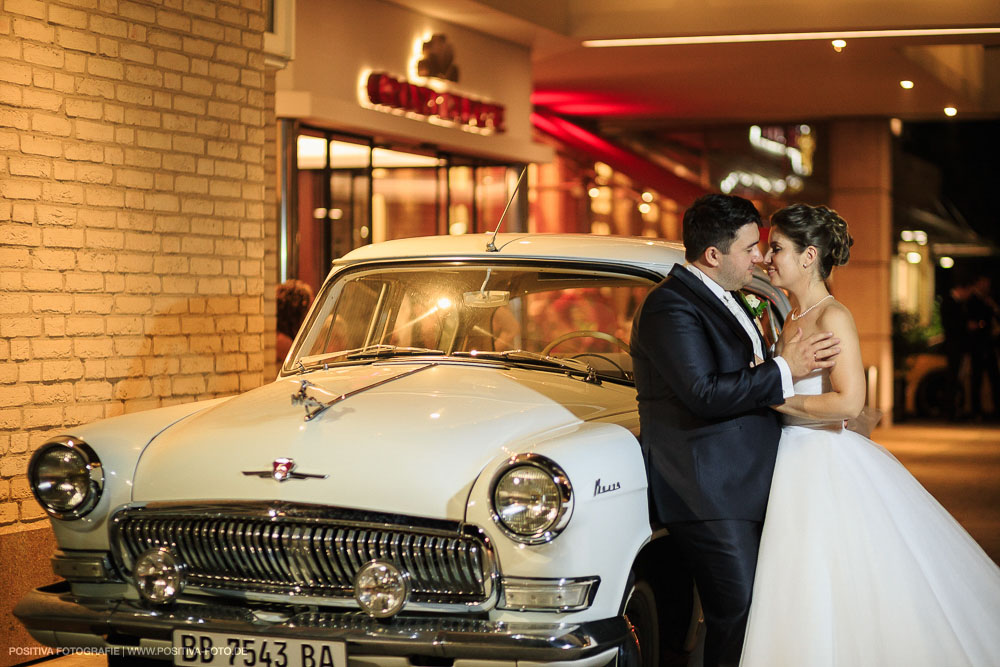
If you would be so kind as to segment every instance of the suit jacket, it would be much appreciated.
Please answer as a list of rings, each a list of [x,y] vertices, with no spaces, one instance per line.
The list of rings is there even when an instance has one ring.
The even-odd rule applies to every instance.
[[[771,358],[753,368],[753,345],[737,319],[700,279],[683,266],[675,266],[667,278],[650,291],[638,312],[632,329],[631,344],[640,419],[640,439],[648,470],[652,500],[659,520],[665,523],[699,520],[732,519],[763,521],[780,434],[780,418],[767,406],[784,403],[779,367]]]

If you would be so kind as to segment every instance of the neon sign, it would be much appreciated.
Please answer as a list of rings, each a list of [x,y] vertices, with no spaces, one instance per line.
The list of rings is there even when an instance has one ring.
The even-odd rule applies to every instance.
[[[454,125],[485,134],[505,132],[505,106],[487,102],[449,92],[440,92],[430,87],[417,85],[383,72],[371,72],[367,77],[364,88],[366,99],[362,100],[375,108],[409,114],[442,124]]]

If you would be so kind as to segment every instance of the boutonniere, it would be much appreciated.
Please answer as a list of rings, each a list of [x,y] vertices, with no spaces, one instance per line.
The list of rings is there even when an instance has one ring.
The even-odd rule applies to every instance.
[[[738,294],[743,303],[751,313],[755,319],[759,318],[763,313],[766,308],[766,303],[753,294],[745,293],[741,291]]]

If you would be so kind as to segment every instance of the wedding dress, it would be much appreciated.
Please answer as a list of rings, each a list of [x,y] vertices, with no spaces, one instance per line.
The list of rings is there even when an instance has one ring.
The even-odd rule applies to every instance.
[[[1000,569],[943,507],[907,471],[888,451],[861,435],[841,428],[841,422],[821,423],[785,417],[764,526],[741,667],[1000,667]],[[820,370],[796,383],[796,393],[815,394],[830,390],[828,371]]]

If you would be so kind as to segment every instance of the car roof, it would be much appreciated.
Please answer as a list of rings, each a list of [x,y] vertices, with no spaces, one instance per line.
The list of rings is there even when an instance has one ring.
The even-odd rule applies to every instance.
[[[493,232],[483,234],[430,236],[394,240],[363,246],[348,253],[334,262],[335,267],[363,262],[383,260],[462,257],[467,258],[493,259],[515,257],[520,258],[595,261],[642,267],[664,275],[673,265],[684,261],[684,250],[682,244],[651,238],[597,235],[589,234],[543,234],[509,233],[498,234],[495,241],[496,252],[487,251],[487,245],[493,236]]]

